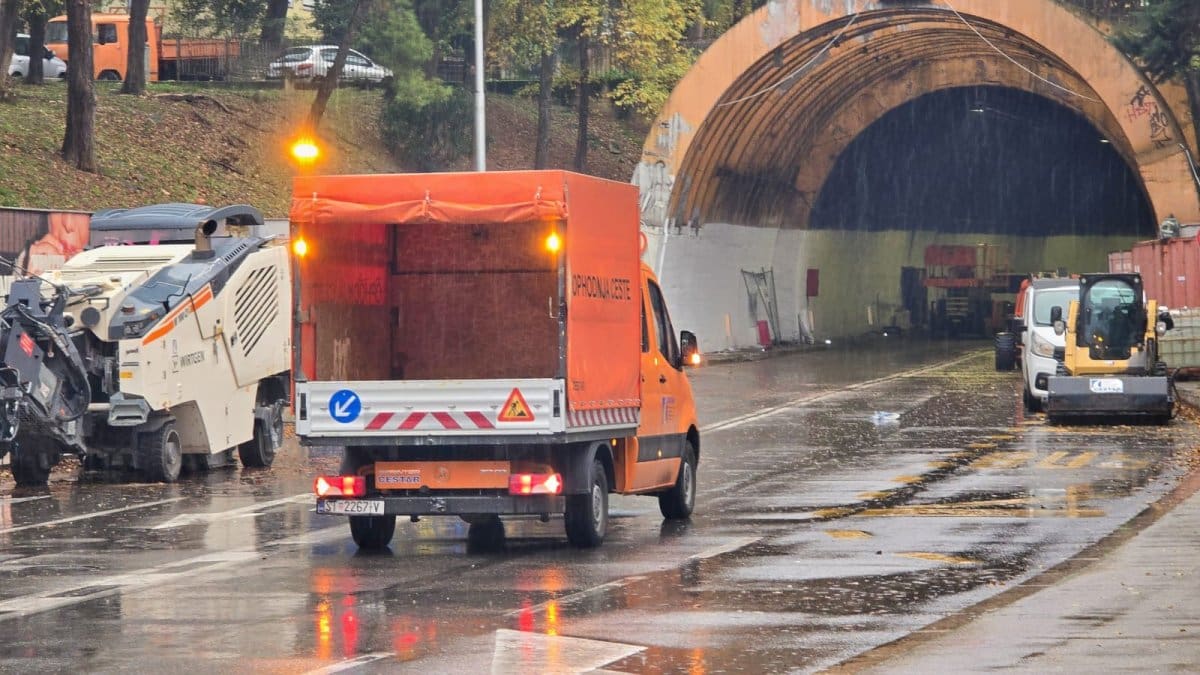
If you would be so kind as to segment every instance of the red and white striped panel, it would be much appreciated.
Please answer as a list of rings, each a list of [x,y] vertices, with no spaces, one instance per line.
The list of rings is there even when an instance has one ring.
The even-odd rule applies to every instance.
[[[457,430],[470,429],[494,429],[495,425],[483,412],[475,411],[435,412],[420,412],[402,413],[382,412],[375,414],[365,426],[365,430],[373,431]]]
[[[624,408],[613,408],[609,409],[568,411],[568,427],[597,427],[621,425],[635,425],[639,423],[639,415],[640,409],[636,407],[628,407]]]

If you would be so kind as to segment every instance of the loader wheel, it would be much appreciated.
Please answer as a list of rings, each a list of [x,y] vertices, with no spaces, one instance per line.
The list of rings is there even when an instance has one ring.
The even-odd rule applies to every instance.
[[[658,495],[660,510],[664,518],[676,520],[685,519],[691,515],[693,511],[696,493],[696,462],[694,449],[692,443],[688,441],[683,452],[679,471],[675,485],[669,490]]]
[[[608,481],[603,465],[599,458],[592,461],[587,483],[589,487],[588,493],[567,496],[564,521],[567,536],[570,543],[577,548],[594,548],[601,544],[606,533],[608,513]]]
[[[32,438],[13,446],[11,461],[11,470],[17,486],[24,487],[46,487],[52,469],[59,461],[61,454],[54,442],[48,439]]]
[[[381,515],[377,516],[349,516],[351,534],[354,542],[360,549],[375,550],[387,547],[393,538],[396,522],[396,515]]]
[[[183,458],[181,439],[173,421],[166,423],[156,431],[140,434],[139,455],[141,469],[146,479],[153,482],[175,482],[179,477],[182,468]]]
[[[253,438],[237,446],[239,457],[244,466],[254,468],[269,468],[274,460],[277,448],[281,445],[283,431],[282,404],[277,402],[271,406],[271,415],[268,423],[260,419],[255,420]]]

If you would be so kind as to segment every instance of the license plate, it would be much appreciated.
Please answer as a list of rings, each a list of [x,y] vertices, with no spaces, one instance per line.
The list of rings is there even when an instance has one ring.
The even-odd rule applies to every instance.
[[[1090,388],[1091,392],[1100,394],[1109,393],[1123,393],[1123,380],[1112,378],[1097,378],[1090,380]]]
[[[384,515],[384,502],[377,500],[349,500],[339,499],[337,500],[318,500],[316,512],[320,514],[367,515]]]

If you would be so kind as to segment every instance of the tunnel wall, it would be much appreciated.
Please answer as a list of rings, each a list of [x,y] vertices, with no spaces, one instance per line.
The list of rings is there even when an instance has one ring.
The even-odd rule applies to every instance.
[[[1013,269],[1020,273],[1067,268],[1071,273],[1107,271],[1107,252],[1128,249],[1137,238],[1126,236],[1088,237],[1075,236],[1024,237],[977,234],[951,235],[939,232],[890,230],[869,232],[783,230],[708,223],[702,235],[673,228],[650,232],[645,260],[658,269],[676,328],[695,331],[705,351],[718,351],[758,344],[757,318],[767,318],[760,308],[758,316],[751,318],[748,291],[741,271],[773,270],[779,318],[779,338],[787,342],[800,339],[799,318],[812,309],[812,334],[819,339],[859,335],[884,326],[901,305],[901,267],[922,267],[927,244],[993,244],[1008,248]],[[806,270],[819,269],[819,293],[809,305],[806,296]],[[874,325],[868,322],[868,306],[872,306]]]

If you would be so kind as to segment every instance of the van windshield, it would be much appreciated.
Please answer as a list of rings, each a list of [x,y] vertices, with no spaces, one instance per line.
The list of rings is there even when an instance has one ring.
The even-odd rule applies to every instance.
[[[1059,289],[1050,289],[1036,292],[1034,297],[1033,318],[1034,324],[1040,326],[1051,326],[1051,309],[1055,306],[1061,307],[1065,320],[1069,308],[1070,302],[1078,297],[1078,287],[1068,287]]]
[[[45,41],[47,44],[56,43],[66,43],[68,40],[68,29],[66,21],[56,21],[48,24],[46,28],[46,34]]]

